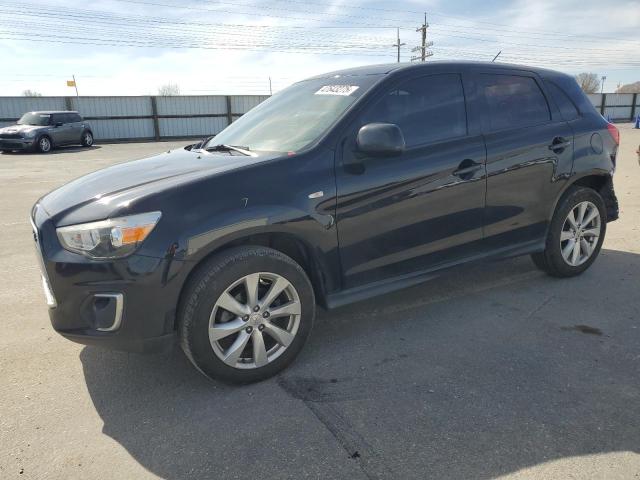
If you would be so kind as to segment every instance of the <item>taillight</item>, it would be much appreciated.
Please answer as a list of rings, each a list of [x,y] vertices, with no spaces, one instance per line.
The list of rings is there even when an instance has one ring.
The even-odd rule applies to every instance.
[[[607,123],[607,128],[613,139],[617,146],[620,142],[620,134],[618,129],[611,123]]]

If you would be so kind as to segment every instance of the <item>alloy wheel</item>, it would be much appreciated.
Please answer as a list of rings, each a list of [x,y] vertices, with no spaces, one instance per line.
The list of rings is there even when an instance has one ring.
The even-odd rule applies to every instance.
[[[90,133],[86,133],[85,132],[83,141],[84,145],[89,146],[91,146],[93,142],[93,138],[91,134]]]
[[[584,263],[591,257],[597,246],[601,232],[601,217],[598,209],[592,202],[584,201],[577,204],[568,214],[563,225],[560,237],[560,245],[563,259],[570,266],[578,266]]]
[[[50,151],[51,147],[51,144],[49,139],[45,137],[44,137],[40,139],[39,144],[40,149],[42,152],[46,152]]]
[[[299,296],[293,285],[281,275],[267,272],[261,272],[248,275],[238,280],[228,287],[217,300],[210,315],[208,332],[211,345],[216,356],[229,366],[240,369],[253,369],[262,367],[273,361],[285,352],[294,340],[300,323],[301,311],[301,304]]]

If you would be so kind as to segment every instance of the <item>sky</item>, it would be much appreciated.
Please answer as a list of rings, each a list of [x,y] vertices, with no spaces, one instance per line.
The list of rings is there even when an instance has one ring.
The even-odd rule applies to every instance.
[[[26,88],[47,95],[75,95],[75,90],[65,84],[75,74],[80,95],[154,95],[163,84],[178,84],[181,94],[269,94],[305,77],[353,66],[397,61],[397,31],[399,27],[402,61],[410,61],[422,35],[417,31],[427,15],[427,40],[433,43],[428,61],[458,59],[491,61],[498,52],[502,52],[496,60],[552,68],[572,74],[588,71],[605,77],[604,92],[613,92],[618,85],[640,80],[640,0],[425,0],[421,1],[241,0],[94,0],[90,2],[63,0],[0,0],[0,46],[4,52],[0,76],[0,95],[20,95]]]

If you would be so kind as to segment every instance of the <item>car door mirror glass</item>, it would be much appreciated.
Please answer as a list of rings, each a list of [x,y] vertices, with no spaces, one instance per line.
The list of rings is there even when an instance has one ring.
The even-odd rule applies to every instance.
[[[385,123],[368,123],[359,129],[356,142],[358,151],[373,156],[393,156],[402,154],[405,149],[405,141],[404,136],[399,126],[395,124]]]

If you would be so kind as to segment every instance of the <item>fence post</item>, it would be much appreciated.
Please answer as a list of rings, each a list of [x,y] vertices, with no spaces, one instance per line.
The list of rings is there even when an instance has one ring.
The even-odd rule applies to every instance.
[[[72,101],[71,97],[67,97],[69,96],[65,97],[65,102],[66,110],[71,111],[73,110]]]
[[[154,131],[154,136],[156,141],[159,141],[160,139],[159,118],[158,120],[157,106],[156,97],[151,95],[150,99],[151,103],[152,115]]]
[[[233,122],[233,118],[231,102],[231,97],[227,95],[226,98],[226,106],[227,112],[226,110],[228,124],[229,126]]]
[[[631,121],[633,121],[635,120],[636,110],[636,105],[637,101],[638,93],[633,93],[632,101],[631,114]]]
[[[600,110],[601,115],[604,116],[606,103],[606,93],[602,93],[601,103]]]

